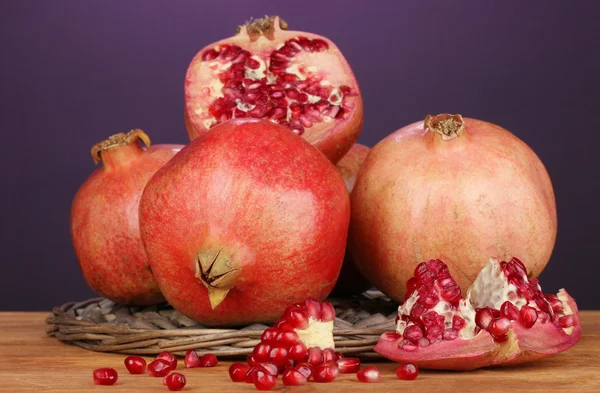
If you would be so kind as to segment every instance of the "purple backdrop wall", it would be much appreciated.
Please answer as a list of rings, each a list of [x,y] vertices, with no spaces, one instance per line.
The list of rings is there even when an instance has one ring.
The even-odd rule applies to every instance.
[[[3,170],[1,237],[0,310],[44,310],[64,302],[93,296],[81,276],[69,239],[69,212],[72,196],[94,168],[89,152],[90,145],[114,133],[138,127],[148,131],[155,143],[186,143],[182,116],[184,72],[193,55],[204,45],[232,34],[236,26],[250,17],[276,13],[286,18],[292,28],[326,35],[339,45],[356,73],[365,99],[365,126],[359,141],[371,146],[395,129],[431,113],[453,112],[494,122],[514,132],[538,153],[553,179],[558,204],[559,234],[552,260],[542,277],[545,291],[553,291],[564,285],[577,299],[582,308],[599,308],[597,255],[600,182],[596,149],[600,142],[597,117],[600,92],[600,31],[597,27],[600,1],[430,1],[422,2],[394,1],[220,1],[4,1],[0,2],[0,125],[4,147],[0,160]]]

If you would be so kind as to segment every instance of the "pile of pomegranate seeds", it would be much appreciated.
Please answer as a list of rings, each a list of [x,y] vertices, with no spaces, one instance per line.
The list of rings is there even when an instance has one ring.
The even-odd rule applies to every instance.
[[[96,385],[113,385],[117,382],[118,378],[118,374],[115,369],[111,368],[100,368],[93,371],[93,380]]]

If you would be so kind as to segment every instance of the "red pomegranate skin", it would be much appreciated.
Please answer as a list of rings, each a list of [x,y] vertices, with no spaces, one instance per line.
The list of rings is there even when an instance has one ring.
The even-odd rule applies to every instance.
[[[164,302],[163,298],[151,272],[140,236],[138,220],[138,208],[143,189],[151,176],[183,147],[179,145],[154,145],[145,150],[135,141],[128,145],[113,147],[101,152],[102,166],[93,172],[80,188],[73,200],[71,214],[71,233],[75,251],[81,269],[87,283],[95,291],[101,295],[120,304],[149,305]]]
[[[336,284],[332,292],[332,296],[347,296],[360,294],[368,289],[373,285],[360,273],[351,255],[349,243],[348,244],[342,268]],[[336,165],[337,170],[341,174],[343,178],[349,193],[353,190],[357,174],[368,153],[370,148],[364,145],[356,143],[351,149]]]
[[[266,120],[236,119],[216,126],[209,132],[193,140],[152,178],[144,192],[140,206],[140,221],[142,236],[156,280],[169,303],[182,313],[206,325],[237,325],[255,322],[272,322],[279,318],[287,305],[312,297],[322,300],[330,293],[339,274],[345,250],[350,211],[348,194],[342,178],[326,157],[304,140],[280,126]],[[226,295],[211,304],[208,287],[212,296],[220,291]]]
[[[438,259],[446,261],[452,275],[464,292],[490,257],[506,260],[513,255],[521,255],[533,277],[537,277],[548,262],[555,242],[557,227],[556,205],[550,178],[542,162],[526,144],[508,131],[494,124],[464,117],[464,129],[458,137],[446,140],[438,133],[425,128],[423,121],[411,124],[389,135],[372,149],[359,172],[352,196],[352,218],[349,243],[360,271],[378,288],[399,303],[404,300],[406,282],[412,275],[415,267],[421,260]]]

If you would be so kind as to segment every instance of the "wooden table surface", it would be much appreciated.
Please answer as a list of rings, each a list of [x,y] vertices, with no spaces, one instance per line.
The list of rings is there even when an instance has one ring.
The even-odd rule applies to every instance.
[[[78,347],[67,345],[46,336],[44,321],[48,313],[0,312],[0,391],[13,393],[45,391],[58,392],[169,392],[162,384],[162,378],[153,378],[146,375],[129,375],[123,364],[124,355],[93,352]],[[441,372],[422,370],[416,381],[399,381],[394,374],[395,364],[387,361],[375,362],[383,374],[383,381],[376,384],[359,383],[353,374],[341,375],[335,382],[326,384],[311,383],[302,387],[285,388],[280,380],[274,391],[346,393],[363,392],[504,392],[600,392],[600,311],[582,311],[583,335],[579,343],[567,352],[545,359],[533,364],[510,368],[487,369],[468,372]],[[211,392],[257,392],[253,385],[231,382],[228,376],[229,362],[223,361],[213,368],[177,369],[185,374],[188,381],[184,391]],[[101,367],[113,367],[119,372],[119,380],[115,386],[95,386],[92,380],[92,370]]]

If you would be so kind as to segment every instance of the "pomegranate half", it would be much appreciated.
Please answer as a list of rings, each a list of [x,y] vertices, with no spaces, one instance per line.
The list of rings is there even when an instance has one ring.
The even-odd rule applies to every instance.
[[[521,255],[533,277],[537,277],[548,262],[555,242],[557,227],[556,204],[550,179],[541,161],[527,145],[507,130],[489,123],[456,115],[441,114],[407,126],[389,135],[372,149],[359,172],[352,195],[352,214],[349,243],[359,270],[378,288],[396,301],[404,301],[406,283],[412,275],[414,266],[422,260],[439,259],[446,261],[452,275],[463,291],[472,283],[488,258],[492,256],[505,261],[513,255]]]
[[[182,313],[206,325],[235,325],[276,320],[290,302],[296,302],[309,297],[323,299],[330,293],[339,274],[345,250],[350,211],[348,194],[342,178],[331,163],[318,150],[285,128],[269,121],[256,119],[235,119],[219,125],[190,143],[154,176],[145,189],[140,205],[140,223],[142,236],[156,280],[167,300]]]
[[[237,35],[209,45],[198,52],[189,65],[185,81],[185,120],[190,140],[203,134],[217,124],[232,118],[262,118],[280,124],[306,139],[335,163],[347,153],[359,135],[363,121],[363,108],[360,90],[352,71],[338,48],[327,38],[314,34],[287,30],[287,24],[277,17],[264,17],[239,26]]]
[[[581,336],[581,324],[576,303],[563,288],[556,295],[543,294],[538,279],[528,277],[525,266],[517,257],[506,262],[490,259],[464,297],[446,265],[441,260],[431,260],[418,265],[407,285],[407,299],[398,309],[397,326],[396,331],[383,334],[374,349],[387,358],[400,362],[411,362],[423,368],[458,370],[468,370],[487,366],[510,365],[531,362],[567,350],[578,342]]]
[[[349,244],[347,248],[341,271],[336,284],[331,294],[333,296],[341,296],[358,295],[370,288],[372,285],[359,271],[351,255]],[[353,190],[356,179],[356,176],[370,149],[366,146],[357,143],[352,148],[337,164],[336,168],[343,178],[349,193]]]
[[[121,132],[92,147],[92,155],[95,162],[102,162],[102,167],[96,170],[81,186],[74,198],[71,211],[71,234],[75,252],[84,276],[89,286],[98,293],[120,304],[147,305],[159,303],[164,301],[147,262],[147,257],[141,240],[138,219],[138,208],[143,189],[151,176],[181,149],[181,145],[157,145],[144,149],[139,145],[140,140],[150,147],[150,139],[142,130],[136,129],[126,134]]]

